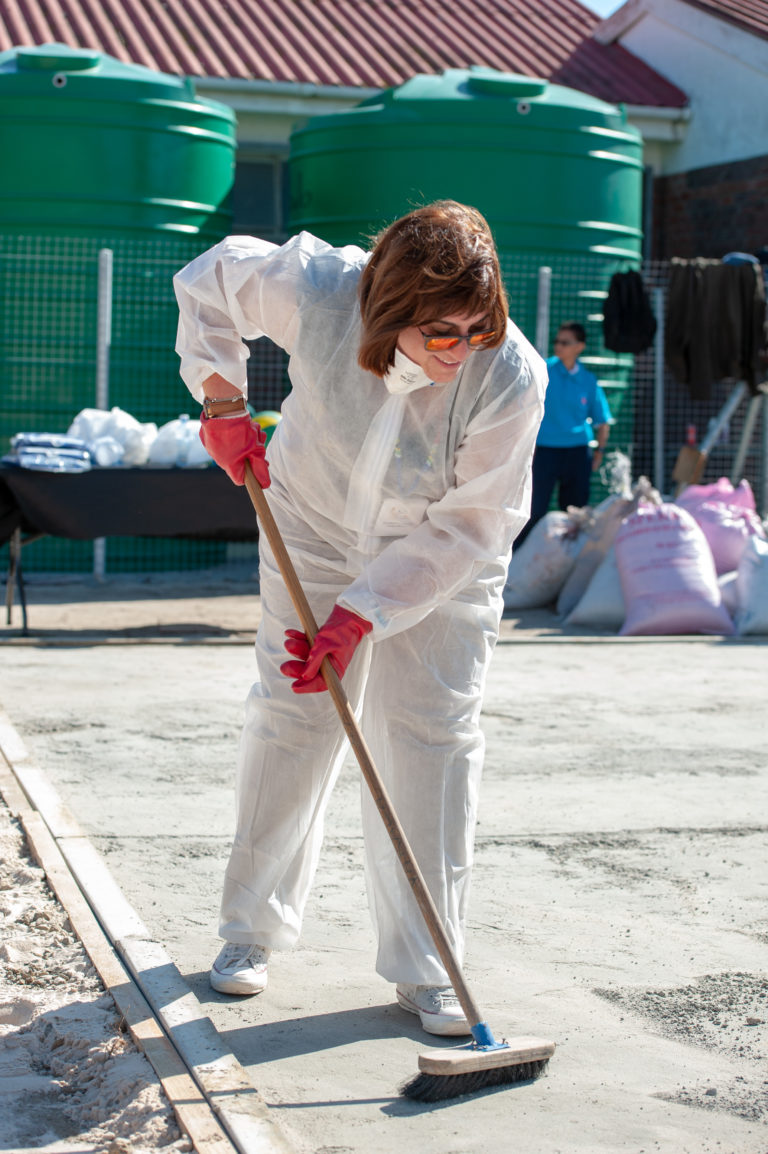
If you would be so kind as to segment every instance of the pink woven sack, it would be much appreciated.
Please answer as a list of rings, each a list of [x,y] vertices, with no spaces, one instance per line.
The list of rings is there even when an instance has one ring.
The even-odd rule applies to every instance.
[[[738,568],[744,549],[751,537],[765,538],[765,533],[756,511],[754,494],[746,478],[735,488],[727,478],[723,477],[713,484],[688,486],[678,497],[676,503],[691,513],[702,529],[711,549],[718,575],[734,571]]]
[[[732,635],[735,627],[723,605],[712,554],[702,530],[690,513],[674,504],[643,505],[622,523],[615,540],[616,557],[627,614],[620,635],[673,635],[697,633]]]

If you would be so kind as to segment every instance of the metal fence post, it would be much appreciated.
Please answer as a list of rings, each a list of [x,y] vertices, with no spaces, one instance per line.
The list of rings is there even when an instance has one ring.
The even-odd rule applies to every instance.
[[[657,326],[654,343],[654,486],[661,495],[665,490],[665,412],[664,359],[664,290],[656,287],[653,291],[654,310]]]
[[[109,409],[109,368],[112,326],[113,270],[113,250],[104,248],[100,250],[98,256],[97,332],[96,381],[96,409]],[[106,573],[106,537],[93,540],[93,575],[96,580],[103,581]]]
[[[549,350],[550,305],[552,272],[551,267],[543,266],[538,269],[535,347],[542,357],[546,358]]]
[[[760,466],[761,472],[761,491],[759,501],[759,512],[762,518],[768,516],[768,392],[762,393],[761,462]]]

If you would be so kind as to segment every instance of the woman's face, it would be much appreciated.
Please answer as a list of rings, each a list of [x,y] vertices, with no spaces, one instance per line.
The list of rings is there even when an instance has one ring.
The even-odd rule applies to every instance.
[[[464,339],[450,349],[438,352],[431,352],[425,348],[425,336],[466,336],[487,331],[489,323],[488,313],[470,315],[459,313],[443,316],[435,320],[406,328],[400,332],[397,343],[399,349],[416,364],[436,383],[446,383],[452,380],[463,363],[473,353]]]

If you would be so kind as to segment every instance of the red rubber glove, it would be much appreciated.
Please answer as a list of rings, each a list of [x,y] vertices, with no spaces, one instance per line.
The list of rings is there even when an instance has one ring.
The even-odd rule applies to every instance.
[[[285,662],[281,667],[281,672],[286,676],[296,678],[292,685],[294,693],[313,693],[327,691],[327,686],[320,670],[323,659],[328,656],[339,677],[343,676],[360,641],[373,627],[371,622],[336,604],[324,626],[320,628],[312,646],[304,632],[297,630],[286,630],[285,649],[299,660]]]
[[[269,470],[265,455],[266,435],[261,427],[253,423],[248,415],[233,418],[221,417],[208,418],[201,412],[200,425],[200,439],[206,450],[216,463],[225,470],[235,484],[241,486],[245,484],[245,462],[249,461],[254,474],[261,487],[266,490],[270,484]]]

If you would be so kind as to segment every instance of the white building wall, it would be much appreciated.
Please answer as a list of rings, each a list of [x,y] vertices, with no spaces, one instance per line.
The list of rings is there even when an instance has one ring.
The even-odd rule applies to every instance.
[[[679,0],[630,0],[600,26],[599,39],[616,40],[687,93],[690,100],[690,119],[681,138],[653,151],[654,168],[661,174],[669,174],[767,154],[768,150],[768,42]]]

